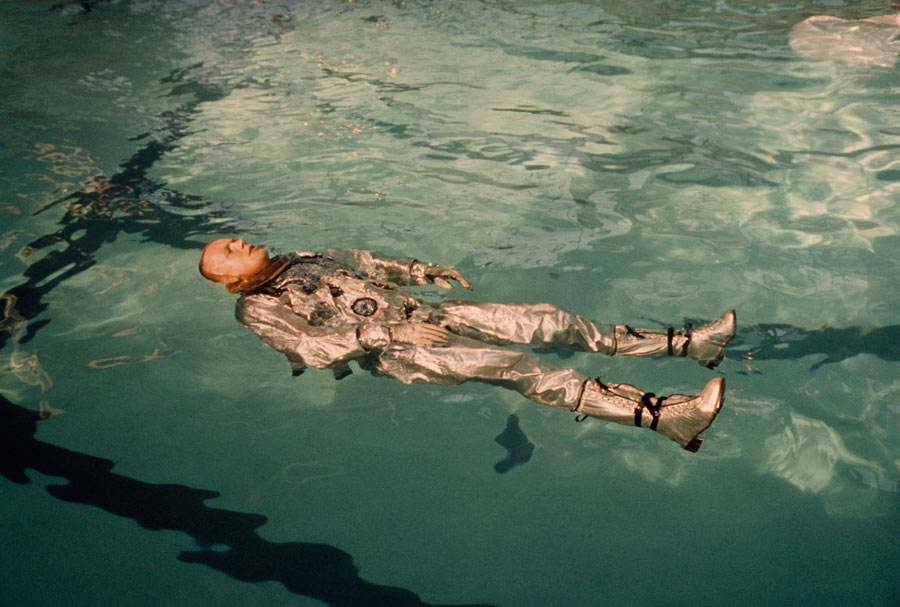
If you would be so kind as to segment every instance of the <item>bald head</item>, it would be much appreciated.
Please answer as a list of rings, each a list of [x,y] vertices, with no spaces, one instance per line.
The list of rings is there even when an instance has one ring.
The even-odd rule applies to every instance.
[[[267,269],[271,263],[268,252],[262,248],[251,245],[242,239],[235,239],[223,238],[208,243],[202,252],[199,269],[202,275],[209,280],[222,283],[230,288],[243,281],[252,278]]]

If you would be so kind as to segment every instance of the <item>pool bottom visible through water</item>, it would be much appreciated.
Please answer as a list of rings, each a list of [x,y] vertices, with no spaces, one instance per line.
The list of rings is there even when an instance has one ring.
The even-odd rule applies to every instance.
[[[0,476],[0,604],[437,605],[899,605],[897,528],[900,485],[897,284],[899,226],[896,31],[885,3],[683,3],[675,13],[667,3],[401,2],[174,3],[146,2],[6,3],[0,11],[3,149],[0,153]],[[202,245],[218,237],[242,237],[278,252],[354,247],[459,267],[475,290],[414,287],[421,299],[551,303],[601,322],[660,329],[707,322],[734,307],[739,331],[714,371],[675,357],[612,357],[564,350],[540,354],[552,365],[661,393],[695,393],[716,376],[726,381],[725,406],[695,455],[646,430],[587,420],[488,384],[408,385],[371,374],[354,362],[348,378],[312,369],[295,378],[286,359],[233,319],[235,296],[198,276]]]

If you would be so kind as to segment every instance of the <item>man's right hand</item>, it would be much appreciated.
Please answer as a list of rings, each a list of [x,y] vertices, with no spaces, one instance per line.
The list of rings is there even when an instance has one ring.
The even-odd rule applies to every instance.
[[[439,326],[427,323],[418,322],[402,325],[393,325],[389,327],[391,341],[431,347],[447,343],[450,334],[447,330]]]
[[[452,289],[453,286],[450,280],[456,280],[463,287],[472,291],[472,285],[461,272],[450,266],[442,266],[437,264],[415,261],[410,268],[410,273],[416,283],[422,285],[431,283],[446,289]]]

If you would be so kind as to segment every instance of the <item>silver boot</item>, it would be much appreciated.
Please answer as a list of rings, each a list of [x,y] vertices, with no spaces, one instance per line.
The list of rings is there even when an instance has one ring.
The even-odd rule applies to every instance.
[[[669,329],[665,331],[646,329],[636,329],[626,326],[616,325],[615,330],[616,345],[615,354],[620,355],[645,356],[657,354],[666,354],[687,357],[698,361],[701,365],[712,368],[721,363],[724,346],[735,336],[736,319],[735,310],[729,310],[715,321],[697,328],[688,325],[682,330]]]
[[[660,398],[651,393],[646,393],[629,384],[603,384],[599,379],[586,381],[579,401],[574,410],[588,416],[616,423],[650,428],[678,443],[686,450],[696,452],[704,439],[698,435],[709,427],[722,407],[724,398],[724,378],[714,378],[708,382],[699,395],[691,396],[676,394]]]

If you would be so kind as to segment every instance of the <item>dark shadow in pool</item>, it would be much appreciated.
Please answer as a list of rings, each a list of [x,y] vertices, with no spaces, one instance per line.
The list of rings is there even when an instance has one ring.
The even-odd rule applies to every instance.
[[[204,550],[181,553],[178,557],[182,562],[202,563],[239,580],[247,582],[278,581],[293,593],[318,599],[336,607],[348,606],[380,605],[425,607],[429,606],[410,590],[371,583],[361,578],[350,554],[330,545],[299,542],[276,543],[261,538],[255,531],[268,521],[265,516],[208,507],[204,502],[219,495],[212,491],[171,484],[151,484],[113,473],[114,462],[39,441],[35,437],[40,414],[20,407],[0,395],[0,475],[15,483],[26,484],[30,482],[24,471],[29,468],[49,476],[63,477],[69,481],[69,485],[54,485],[47,488],[50,494],[64,501],[92,505],[115,515],[132,519],[144,528],[152,530],[175,530],[190,534]]]
[[[171,84],[170,96],[191,96],[192,100],[163,115],[166,123],[159,133],[147,133],[134,137],[134,141],[149,139],[137,152],[121,164],[118,171],[109,178],[96,176],[89,186],[45,206],[34,214],[62,205],[67,209],[59,222],[59,229],[34,240],[19,253],[27,262],[41,251],[48,250],[42,257],[31,262],[23,273],[27,280],[6,293],[14,298],[17,314],[28,322],[27,329],[21,337],[21,343],[28,342],[49,319],[34,320],[48,307],[44,297],[62,282],[92,267],[96,262],[94,256],[103,245],[112,242],[122,233],[143,235],[146,240],[182,249],[202,249],[202,243],[189,241],[188,237],[195,234],[214,234],[231,227],[225,205],[212,206],[198,197],[181,194],[151,180],[147,172],[166,153],[176,148],[201,103],[220,99],[228,95],[216,87],[189,80],[187,75],[195,66],[171,73],[161,82]],[[0,348],[12,333],[0,332]]]
[[[742,356],[748,360],[797,359],[816,354],[824,355],[823,359],[810,366],[811,372],[825,364],[839,362],[862,353],[868,353],[887,361],[900,361],[900,325],[877,327],[859,327],[839,328],[827,327],[811,330],[780,324],[762,324],[749,327],[741,327],[729,347],[733,357]]]
[[[495,464],[493,469],[500,474],[506,473],[517,466],[527,463],[530,459],[534,449],[534,445],[520,428],[519,418],[513,414],[508,417],[506,428],[494,440],[508,451],[506,457]]]

